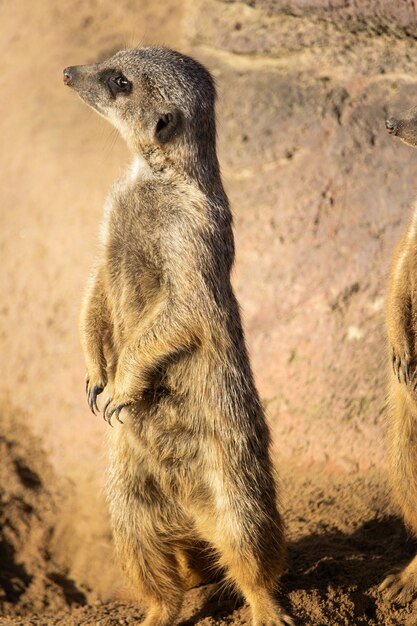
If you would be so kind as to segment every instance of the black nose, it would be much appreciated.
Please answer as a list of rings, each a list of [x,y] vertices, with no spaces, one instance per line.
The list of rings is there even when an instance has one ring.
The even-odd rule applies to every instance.
[[[386,128],[390,134],[395,134],[397,129],[398,123],[394,118],[389,118],[391,119],[386,120],[385,124]]]
[[[63,80],[66,85],[71,85],[72,81],[74,80],[75,72],[75,68],[73,67],[68,67],[64,69],[63,74]]]

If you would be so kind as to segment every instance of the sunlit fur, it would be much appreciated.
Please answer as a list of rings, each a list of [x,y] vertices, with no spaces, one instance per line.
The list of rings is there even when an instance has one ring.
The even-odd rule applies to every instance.
[[[274,597],[284,566],[284,540],[269,449],[270,435],[252,375],[240,319],[239,308],[229,280],[234,257],[231,211],[220,178],[216,149],[214,105],[216,88],[208,71],[193,59],[160,47],[121,51],[105,63],[75,68],[72,88],[119,129],[134,154],[132,165],[114,185],[106,204],[101,234],[101,248],[83,303],[80,327],[86,363],[90,400],[94,389],[104,388],[110,401],[105,415],[116,425],[110,434],[110,463],[107,488],[117,552],[122,565],[138,597],[149,605],[145,626],[169,626],[179,615],[188,572],[194,581],[219,567],[250,603],[255,626],[278,626],[291,623]],[[102,69],[118,69],[133,83],[132,93],[111,98],[98,78]],[[168,142],[160,143],[157,129],[162,117],[170,114],[176,125]]]

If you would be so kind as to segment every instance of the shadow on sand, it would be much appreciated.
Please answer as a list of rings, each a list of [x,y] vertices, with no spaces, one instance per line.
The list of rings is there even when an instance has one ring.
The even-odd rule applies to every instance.
[[[302,590],[309,592],[314,591],[325,598],[330,587],[336,588],[349,596],[355,607],[355,625],[365,625],[376,618],[376,600],[372,593],[390,571],[403,565],[412,558],[417,550],[417,543],[409,536],[400,519],[392,516],[367,521],[351,534],[331,530],[306,536],[289,544],[288,571],[282,581],[284,594]],[[193,626],[200,620],[208,617],[222,619],[244,604],[242,600],[220,586],[212,585],[202,607],[193,617],[181,622],[180,626]],[[281,601],[290,614],[291,610],[289,599],[283,595]]]

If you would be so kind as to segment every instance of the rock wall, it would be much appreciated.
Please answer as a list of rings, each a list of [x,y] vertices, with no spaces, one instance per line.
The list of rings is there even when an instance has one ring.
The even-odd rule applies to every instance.
[[[417,87],[414,72],[415,39],[403,25],[415,25],[413,4],[399,3],[232,2],[211,1],[191,4],[186,15],[189,37],[195,54],[203,58],[215,74],[219,89],[219,140],[224,176],[235,212],[238,253],[235,282],[243,308],[257,380],[271,419],[279,452],[306,461],[314,459],[349,468],[384,462],[383,435],[386,373],[385,316],[384,308],[388,271],[392,250],[406,222],[413,196],[417,154],[385,134],[384,121],[389,113],[411,106],[417,100]]]

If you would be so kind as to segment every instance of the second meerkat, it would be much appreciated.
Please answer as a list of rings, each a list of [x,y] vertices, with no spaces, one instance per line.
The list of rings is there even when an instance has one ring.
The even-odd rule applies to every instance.
[[[392,368],[389,385],[389,405],[388,443],[391,481],[406,524],[417,537],[417,202],[412,211],[409,223],[394,254],[390,274],[387,304],[387,330]],[[387,577],[380,587],[392,598],[402,601],[408,601],[417,591],[417,555],[404,569]],[[386,123],[387,130],[413,147],[417,147],[417,106],[402,115],[399,119],[391,118]]]
[[[78,92],[83,100],[117,127],[134,155],[131,167],[115,184],[107,200],[101,232],[101,249],[83,304],[80,328],[87,369],[87,391],[90,408],[97,408],[97,395],[105,389],[108,397],[103,413],[108,422],[115,418],[124,423],[111,433],[110,467],[107,491],[117,552],[132,586],[148,606],[145,626],[168,626],[175,621],[181,608],[187,570],[207,570],[212,557],[250,604],[255,626],[279,626],[292,623],[274,597],[284,566],[284,539],[269,449],[270,435],[251,371],[238,306],[230,281],[234,252],[231,211],[221,180],[216,152],[215,89],[211,74],[195,60],[168,49],[151,47],[121,51],[103,63],[64,69],[64,81]]]

